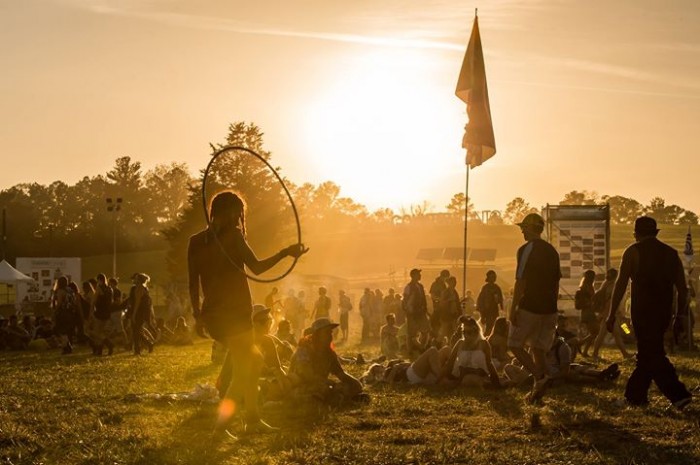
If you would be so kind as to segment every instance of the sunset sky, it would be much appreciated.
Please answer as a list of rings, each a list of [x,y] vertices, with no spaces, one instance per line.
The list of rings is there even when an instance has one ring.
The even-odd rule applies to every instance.
[[[478,5],[498,154],[471,174],[470,194],[478,209],[501,209],[517,195],[537,206],[556,202],[573,189],[629,196],[647,204],[654,195],[700,214],[700,197],[696,190],[700,161],[700,3],[696,0],[589,0],[481,0],[307,0],[303,1],[171,0],[5,0],[0,3],[0,147],[3,163],[0,189],[22,182],[76,181],[83,176],[107,172],[117,157],[127,155],[143,162],[145,169],[172,161],[186,162],[194,173],[208,163],[209,143],[223,141],[229,122],[244,121],[260,125],[275,164],[295,183],[331,180],[343,187],[341,193],[373,208],[407,206],[427,200],[438,212],[464,187],[464,153],[460,146],[467,113],[453,93],[473,21],[474,9]]]

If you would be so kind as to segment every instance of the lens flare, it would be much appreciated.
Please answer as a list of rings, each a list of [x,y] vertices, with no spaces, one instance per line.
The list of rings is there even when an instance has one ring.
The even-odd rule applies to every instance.
[[[222,424],[226,422],[231,419],[234,414],[236,409],[236,405],[234,401],[230,399],[223,399],[220,403],[218,410],[218,418],[217,423]]]

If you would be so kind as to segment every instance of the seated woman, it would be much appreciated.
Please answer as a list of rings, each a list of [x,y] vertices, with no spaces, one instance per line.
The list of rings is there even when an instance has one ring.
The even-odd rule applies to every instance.
[[[509,327],[509,321],[504,317],[500,317],[495,320],[493,328],[491,333],[487,339],[491,348],[493,365],[497,370],[501,371],[506,364],[510,363],[513,357],[508,352],[507,342]]]
[[[175,345],[192,345],[193,343],[192,333],[189,326],[187,324],[185,317],[181,316],[177,318],[175,327],[173,330],[172,343]]]
[[[399,352],[399,344],[398,335],[399,327],[396,326],[396,316],[392,313],[390,313],[385,316],[386,324],[380,328],[380,342],[381,354],[385,356],[389,359],[393,359],[396,358]]]
[[[278,327],[277,331],[275,335],[278,340],[286,343],[293,347],[297,347],[297,342],[292,329],[291,324],[289,320],[282,318],[278,323]]]
[[[359,380],[346,372],[341,365],[337,354],[332,347],[333,330],[340,325],[332,322],[327,318],[323,317],[315,320],[310,327],[310,334],[301,339],[291,361],[289,372],[289,377],[293,384],[296,397],[317,399],[327,403],[338,404],[345,400],[366,399],[366,395],[362,395],[362,385]],[[332,375],[338,379],[337,383],[330,380],[328,375]]]
[[[256,347],[259,349],[263,357],[263,367],[261,371],[261,377],[260,385],[262,394],[265,400],[281,400],[289,394],[291,388],[291,384],[284,369],[281,365],[277,350],[275,339],[270,333],[273,320],[270,309],[262,305],[257,304],[253,306],[252,315],[253,328]]]
[[[444,368],[445,375],[449,375],[463,385],[483,385],[486,379],[490,379],[491,384],[495,386],[501,386],[500,380],[492,361],[492,352],[488,341],[484,339],[480,325],[474,318],[467,318],[464,323],[464,338],[458,341],[453,347],[447,363]]]

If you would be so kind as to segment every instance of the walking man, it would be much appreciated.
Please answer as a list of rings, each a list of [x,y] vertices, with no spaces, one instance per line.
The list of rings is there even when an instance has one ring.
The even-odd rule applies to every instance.
[[[507,345],[526,370],[533,374],[535,380],[532,390],[527,398],[527,402],[534,402],[543,395],[547,382],[546,354],[554,341],[557,319],[557,306],[559,282],[561,276],[559,256],[553,246],[541,238],[544,227],[544,219],[539,215],[531,212],[518,225],[527,243],[519,248],[517,255],[517,264],[514,296],[509,315],[511,324]],[[526,343],[531,348],[531,354],[525,350]]]
[[[614,289],[606,325],[609,332],[614,330],[617,309],[623,298],[628,283],[631,279],[631,317],[637,340],[636,366],[627,383],[625,391],[625,400],[632,405],[644,405],[648,403],[648,390],[653,380],[665,396],[671,401],[672,405],[681,410],[691,402],[691,394],[679,379],[673,365],[666,356],[664,345],[664,334],[672,322],[675,314],[674,301],[674,286],[677,292],[677,307],[682,310],[686,308],[688,291],[681,261],[676,251],[656,238],[658,231],[656,222],[653,218],[644,216],[636,219],[634,233],[636,242],[628,247],[623,254],[619,274]]]

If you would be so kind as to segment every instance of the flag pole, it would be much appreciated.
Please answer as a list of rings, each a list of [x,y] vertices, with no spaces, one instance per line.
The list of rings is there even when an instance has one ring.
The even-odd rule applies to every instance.
[[[469,189],[469,176],[470,168],[469,163],[466,163],[466,171],[465,194],[465,207],[464,224],[463,247],[463,277],[462,298],[466,298],[467,263],[467,249],[468,227],[468,213],[469,199],[468,195]]]

